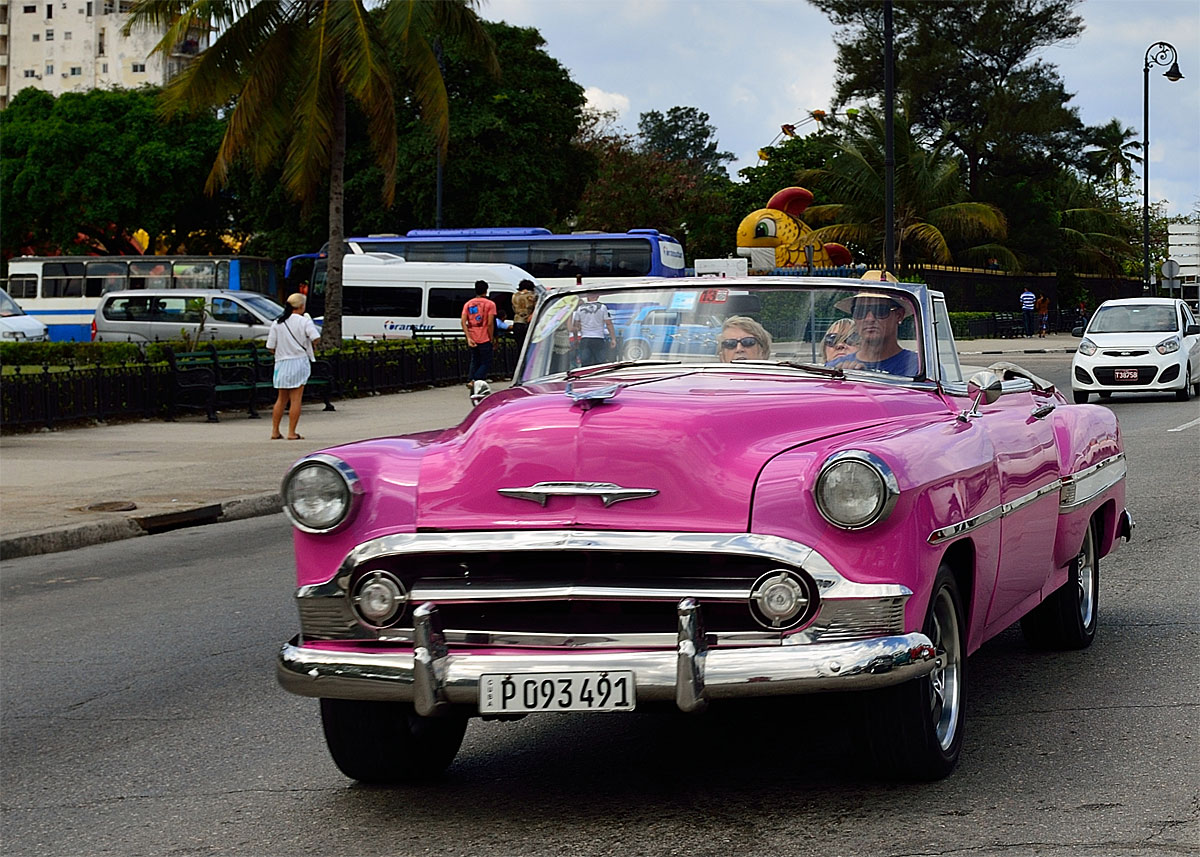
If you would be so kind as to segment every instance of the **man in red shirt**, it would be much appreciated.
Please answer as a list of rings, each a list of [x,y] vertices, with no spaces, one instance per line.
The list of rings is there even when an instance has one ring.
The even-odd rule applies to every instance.
[[[486,281],[478,280],[475,284],[475,297],[464,305],[461,317],[462,327],[471,351],[471,357],[468,375],[468,389],[472,388],[473,380],[486,380],[492,359],[495,335],[497,310],[495,303],[487,297],[489,286]]]

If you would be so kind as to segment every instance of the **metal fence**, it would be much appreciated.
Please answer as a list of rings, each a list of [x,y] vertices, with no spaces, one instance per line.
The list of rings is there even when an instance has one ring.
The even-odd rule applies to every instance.
[[[102,421],[117,418],[173,418],[174,377],[168,365],[140,360],[115,365],[71,364],[55,366],[18,366],[0,378],[0,429],[6,432],[33,429],[90,420]],[[355,397],[466,382],[471,355],[463,337],[429,338],[416,343],[370,342],[319,355],[332,367],[335,397]],[[505,338],[496,343],[490,375],[494,378],[512,377],[518,353],[515,341]]]

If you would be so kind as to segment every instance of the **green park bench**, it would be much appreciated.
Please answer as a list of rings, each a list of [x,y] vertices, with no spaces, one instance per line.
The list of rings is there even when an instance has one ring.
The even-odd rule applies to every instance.
[[[258,401],[275,401],[275,392],[272,380],[274,363],[272,354],[257,344],[250,344],[242,348],[220,349],[211,344],[206,348],[195,351],[177,352],[167,346],[166,353],[173,380],[169,417],[173,420],[178,408],[193,408],[205,410],[209,422],[218,422],[217,409],[223,404],[246,408],[248,418],[260,418],[256,405]],[[305,388],[323,401],[327,412],[335,410],[330,398],[335,380],[329,361],[318,360],[313,363],[312,374]]]

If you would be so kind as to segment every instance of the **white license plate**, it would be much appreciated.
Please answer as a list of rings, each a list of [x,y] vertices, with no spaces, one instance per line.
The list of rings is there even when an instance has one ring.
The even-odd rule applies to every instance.
[[[1138,370],[1134,369],[1118,369],[1114,370],[1114,380],[1129,380],[1136,381],[1138,378]]]
[[[481,714],[491,714],[545,711],[633,711],[636,703],[634,675],[633,671],[597,671],[585,672],[486,674],[481,676],[479,688],[479,708]]]

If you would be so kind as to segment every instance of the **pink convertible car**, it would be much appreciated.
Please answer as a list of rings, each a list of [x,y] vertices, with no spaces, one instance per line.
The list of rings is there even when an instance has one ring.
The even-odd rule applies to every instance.
[[[864,739],[889,775],[928,780],[949,774],[961,753],[970,653],[1018,620],[1034,645],[1069,649],[1089,646],[1097,629],[1100,560],[1133,531],[1124,502],[1126,466],[1118,423],[1106,407],[1071,404],[1047,382],[1009,363],[969,372],[959,363],[944,297],[921,286],[842,279],[755,277],[627,281],[555,291],[538,304],[512,388],[488,396],[453,429],[351,443],[308,456],[293,466],[282,483],[286,513],[294,525],[300,631],[278,654],[277,678],[292,693],[318,698],[328,749],[346,776],[373,783],[435,776],[453,761],[471,717],[511,719],[548,711],[620,713],[660,703],[697,713],[716,701],[833,691],[861,692]],[[665,308],[662,323],[639,327],[641,360],[622,360],[622,339],[646,307]],[[601,331],[606,342],[579,349],[574,331]]]

